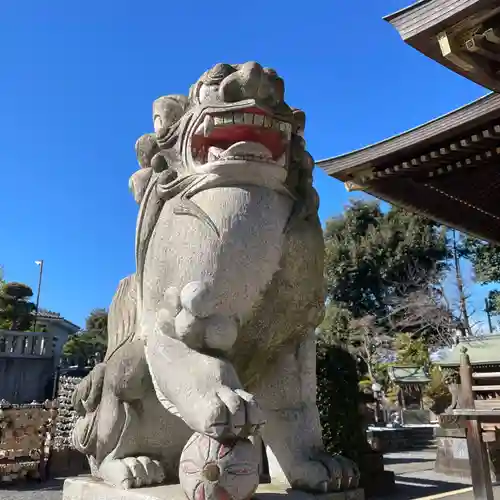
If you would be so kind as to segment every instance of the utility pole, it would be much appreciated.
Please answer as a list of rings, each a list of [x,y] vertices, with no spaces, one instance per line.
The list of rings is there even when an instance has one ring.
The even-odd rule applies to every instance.
[[[38,260],[40,261],[35,261],[35,264],[39,266],[40,269],[39,274],[38,286],[36,302],[35,314],[35,318],[33,327],[33,331],[36,331],[36,327],[39,310],[39,305],[41,288],[43,272],[44,261],[42,260]]]
[[[485,298],[485,311],[487,315],[489,330],[490,334],[494,333],[493,332],[492,322],[491,317],[491,307],[490,303],[489,298]]]
[[[467,299],[460,264],[460,258],[458,250],[456,231],[452,230],[453,238],[453,254],[454,268],[459,299],[459,304],[461,315],[463,336],[470,336],[472,332],[470,325],[469,316],[467,308]]]

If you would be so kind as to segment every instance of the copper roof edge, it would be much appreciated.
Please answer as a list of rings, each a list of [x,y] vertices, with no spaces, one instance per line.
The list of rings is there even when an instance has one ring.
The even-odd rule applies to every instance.
[[[395,12],[388,14],[382,18],[385,21],[392,24],[392,20],[395,18],[407,13],[419,7],[424,4],[431,2],[433,0],[420,0],[400,9]]]

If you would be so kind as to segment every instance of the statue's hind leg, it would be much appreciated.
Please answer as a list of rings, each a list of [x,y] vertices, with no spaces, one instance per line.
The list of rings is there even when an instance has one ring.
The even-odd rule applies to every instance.
[[[255,394],[264,411],[266,423],[261,433],[267,450],[271,478],[287,481],[293,488],[324,492],[356,487],[359,479],[357,468],[352,462],[339,456],[333,457],[324,452],[321,427],[316,402],[316,355],[314,334],[313,333],[295,350],[289,350],[282,353],[270,373],[261,380]]]
[[[155,396],[144,355],[144,346],[142,341],[136,341],[121,348],[108,362],[103,387],[102,399],[100,404],[97,434],[97,454],[98,475],[106,482],[121,488],[137,487],[162,483],[168,477],[175,476],[180,453],[189,435],[188,429],[183,429],[184,424],[166,411],[158,402]]]

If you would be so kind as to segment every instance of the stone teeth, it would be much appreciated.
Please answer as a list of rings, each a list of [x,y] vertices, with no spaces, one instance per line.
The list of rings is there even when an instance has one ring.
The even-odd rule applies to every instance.
[[[203,124],[204,130],[204,134],[203,132],[204,137],[208,137],[212,132],[215,126],[214,119],[209,115],[207,115],[204,120]]]
[[[213,146],[209,148],[207,156],[207,161],[208,163],[212,162],[217,161],[221,158],[220,157],[224,150],[220,148]]]
[[[258,126],[263,126],[264,122],[264,116],[262,115],[254,115],[254,124]]]
[[[292,129],[292,124],[260,114],[237,112],[231,112],[223,115],[207,116],[203,124],[198,128],[196,133],[200,135],[209,136],[215,126],[223,126],[235,124],[255,125],[256,126],[280,131],[285,138],[289,140],[291,139]]]
[[[204,134],[205,129],[204,122],[202,122],[196,129],[194,133],[196,135],[198,135],[203,136]]]
[[[233,122],[236,124],[242,124],[245,122],[244,115],[243,113],[234,113],[233,116]]]
[[[244,123],[247,124],[254,124],[254,115],[251,113],[244,113]]]

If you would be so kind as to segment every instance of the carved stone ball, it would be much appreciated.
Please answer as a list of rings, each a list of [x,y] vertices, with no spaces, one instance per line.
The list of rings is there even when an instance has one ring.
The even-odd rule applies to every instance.
[[[204,345],[209,348],[225,351],[229,351],[235,342],[237,337],[237,326],[233,319],[220,315],[214,315],[204,320]]]
[[[180,296],[180,300],[182,307],[191,312],[196,317],[201,318],[205,318],[213,313],[214,304],[211,296],[212,292],[208,282],[194,281],[186,284],[181,291]]]
[[[180,459],[179,476],[180,484],[189,500],[248,500],[255,492],[259,483],[259,453],[249,440],[239,440],[223,443],[200,433],[194,433],[185,446]]]

